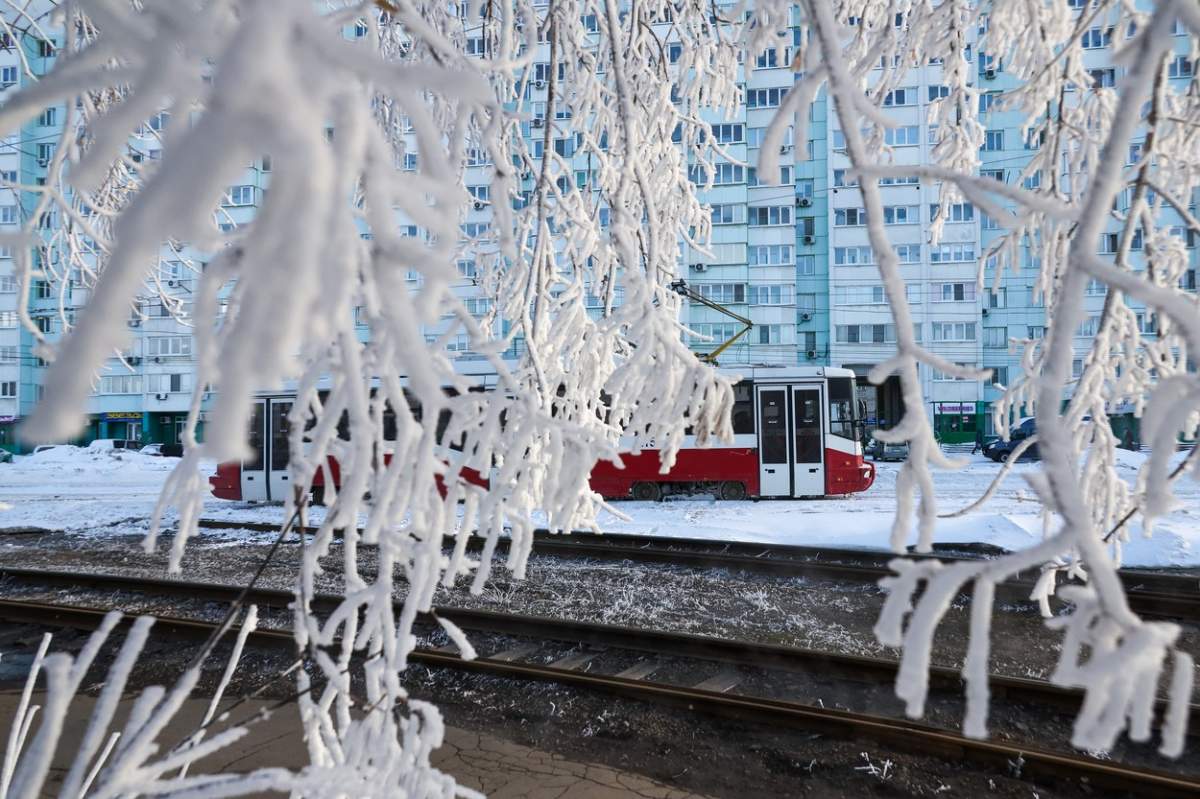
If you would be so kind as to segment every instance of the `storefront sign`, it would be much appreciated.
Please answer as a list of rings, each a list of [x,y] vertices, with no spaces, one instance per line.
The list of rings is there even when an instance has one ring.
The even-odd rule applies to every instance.
[[[935,403],[935,412],[939,414],[975,414],[975,403],[970,403]]]
[[[140,412],[109,412],[100,415],[103,421],[141,421],[143,414]]]
[[[9,415],[0,416],[0,424],[7,423],[11,423],[16,421],[18,417]]]

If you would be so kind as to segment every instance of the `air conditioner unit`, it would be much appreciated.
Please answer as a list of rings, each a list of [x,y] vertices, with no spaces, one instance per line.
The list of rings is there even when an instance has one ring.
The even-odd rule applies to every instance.
[[[796,201],[796,206],[806,208],[812,206],[812,200],[807,197],[799,197]]]
[[[474,201],[473,206],[474,210],[479,211],[485,209],[485,204],[480,201]]]
[[[545,120],[541,118],[534,118],[531,123],[533,128],[540,128],[544,127]]]
[[[131,356],[126,359],[129,365],[134,366],[140,364],[141,358],[137,356]]]
[[[807,245],[811,245],[815,243],[815,236],[809,235],[805,235],[802,239],[803,244]]]
[[[989,309],[987,308],[983,308],[982,311],[982,316],[986,317],[989,313]]]
[[[804,312],[800,314],[801,321],[806,322],[812,320],[812,314],[808,312]]]
[[[815,360],[817,356],[817,352],[814,350],[809,350],[805,353],[808,360]]]
[[[41,158],[37,158],[36,161],[38,166],[44,168],[48,167],[49,163],[49,159]]]
[[[534,88],[541,90],[546,88],[546,80],[534,80]]]
[[[168,398],[168,394],[164,393],[158,393],[154,395],[157,400],[165,400]]]
[[[997,70],[993,68],[987,68],[984,73],[984,78],[987,80],[994,80],[997,76]]]
[[[791,145],[784,145],[780,147],[780,154],[784,154],[788,153],[791,149]]]
[[[179,285],[179,281],[175,279],[170,279],[165,282],[168,287],[176,287]]]
[[[161,356],[155,356],[153,359],[154,363],[156,363],[161,364],[163,361]]]
[[[708,267],[706,263],[695,263],[691,265],[692,271],[702,272],[706,271]]]

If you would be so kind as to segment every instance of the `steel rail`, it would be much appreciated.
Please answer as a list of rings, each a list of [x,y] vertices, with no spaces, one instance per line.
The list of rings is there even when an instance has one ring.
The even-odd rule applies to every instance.
[[[566,619],[444,606],[437,606],[431,614],[422,614],[419,621],[430,626],[439,617],[448,619],[460,627],[477,632],[517,636],[644,652],[667,656],[702,659],[753,668],[819,674],[833,668],[839,677],[893,683],[899,664],[893,659],[869,657],[689,633],[664,631]],[[35,583],[113,591],[130,591],[230,603],[243,592],[243,587],[193,581],[0,567],[0,577]],[[989,674],[989,689],[992,695],[1017,701],[1046,704],[1077,712],[1083,700],[1083,691],[1057,686],[1043,680]],[[246,602],[265,608],[288,609],[295,596],[289,591],[255,587],[246,596]],[[949,692],[962,689],[963,681],[960,670],[936,665],[929,668],[930,683],[935,689]],[[342,601],[342,596],[320,593],[311,598],[312,608],[319,612],[333,611]],[[1188,735],[1200,737],[1200,705],[1191,705]],[[1165,705],[1159,702],[1159,716],[1165,712]]]
[[[848,739],[864,738],[902,750],[960,761],[965,759],[1010,773],[1014,763],[1021,763],[1021,777],[1035,776],[1054,781],[1085,779],[1090,788],[1127,791],[1159,797],[1193,797],[1200,794],[1200,781],[1193,778],[1115,764],[1032,747],[967,739],[946,731],[909,721],[804,705],[799,703],[728,694],[649,681],[581,672],[568,669],[487,658],[466,661],[456,655],[419,648],[408,656],[413,663],[509,678],[556,683],[656,703],[755,724],[783,724]],[[0,615],[10,621],[84,629],[96,629],[106,614],[102,610],[0,599]],[[216,623],[181,619],[160,618],[153,629],[193,640],[206,640]],[[290,633],[260,628],[249,634],[249,644],[260,647],[295,647]]]
[[[723,569],[771,575],[865,583],[874,583],[893,573],[887,564],[899,555],[858,550],[739,542],[723,542],[689,538],[670,538],[646,535],[577,533],[578,539],[544,530],[535,531],[535,554],[679,565],[699,569]],[[1131,607],[1141,614],[1159,617],[1200,620],[1200,577],[1127,570],[1122,570],[1119,575],[1126,589]],[[997,586],[997,599],[1028,603],[1037,575],[1030,572]],[[270,523],[201,519],[200,526],[211,529],[245,529],[263,532],[277,531],[279,526]],[[958,557],[908,553],[905,557],[916,559],[936,558],[948,563],[971,559]],[[501,540],[499,549],[507,548],[507,540]],[[305,533],[314,533],[316,528],[307,526]]]

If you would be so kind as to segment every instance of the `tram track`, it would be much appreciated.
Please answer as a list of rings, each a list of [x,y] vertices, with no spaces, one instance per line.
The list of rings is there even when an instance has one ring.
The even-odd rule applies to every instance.
[[[674,565],[700,569],[722,569],[769,575],[872,584],[893,573],[887,564],[899,555],[861,550],[667,537],[649,535],[576,533],[570,537],[541,529],[534,532],[534,554]],[[1121,569],[1119,575],[1134,611],[1146,616],[1200,621],[1200,577]],[[1028,602],[1038,574],[1030,571],[997,586],[998,600]],[[278,524],[201,518],[199,525],[207,529],[244,529],[261,532],[278,531]],[[916,559],[936,558],[946,563],[977,559],[953,554],[910,554],[903,556]],[[482,547],[482,539],[472,539],[473,551]],[[506,549],[508,540],[500,540],[498,550]],[[308,526],[303,532],[313,535],[317,528]]]
[[[497,677],[548,682],[674,706],[753,723],[785,724],[839,738],[864,739],[908,751],[970,761],[985,767],[1009,770],[1019,761],[1025,774],[1054,779],[1086,779],[1091,787],[1167,796],[1193,796],[1200,792],[1200,782],[1193,778],[1006,742],[968,740],[948,730],[900,718],[872,715],[740,693],[720,683],[720,675],[688,687],[652,679],[656,670],[643,665],[664,657],[686,657],[760,669],[844,669],[856,677],[876,680],[894,676],[895,662],[682,634],[453,608],[439,608],[434,612],[468,630],[547,641],[570,642],[589,647],[579,656],[561,658],[549,664],[534,663],[528,647],[511,647],[468,662],[446,647],[417,649],[409,659],[432,669],[450,669]],[[241,587],[203,583],[104,575],[5,569],[0,574],[10,580],[82,589],[134,592],[226,602],[240,594]],[[0,603],[0,616],[12,622],[93,630],[98,625],[106,610],[4,598]],[[992,678],[992,691],[1007,698],[1077,706],[1080,694],[1031,679]],[[587,652],[606,647],[625,648],[648,655],[648,659],[615,675],[586,671]],[[210,635],[216,623],[188,618],[158,617],[155,634],[202,641]],[[248,642],[254,647],[293,648],[291,633],[267,628],[253,631]],[[282,609],[292,598],[290,592],[255,588],[245,598],[252,603]],[[956,670],[934,669],[933,687],[954,688],[961,684]],[[324,594],[314,598],[314,610],[329,609],[338,598]],[[1193,728],[1199,708],[1192,706]]]

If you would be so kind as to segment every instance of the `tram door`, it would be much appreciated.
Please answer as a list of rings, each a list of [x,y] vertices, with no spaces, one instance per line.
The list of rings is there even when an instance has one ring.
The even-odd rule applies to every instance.
[[[817,496],[825,494],[825,486],[823,456],[823,447],[822,392],[819,385],[792,385],[794,449],[794,463],[793,496]]]
[[[790,437],[788,386],[756,386],[758,419],[758,443],[760,476],[760,495],[766,497],[786,497],[791,495]]]
[[[285,502],[290,496],[291,492],[288,472],[289,450],[289,429],[288,418],[293,402],[272,400],[269,402],[270,412],[270,448],[268,485],[270,501]]]
[[[264,400],[257,400],[253,404],[247,442],[251,450],[250,454],[242,463],[240,473],[242,499],[249,501],[267,501],[269,497],[266,465],[267,451],[266,423],[268,402]]]
[[[292,404],[291,400],[280,400],[260,399],[253,403],[248,441],[252,454],[243,461],[241,471],[242,499],[249,501],[267,501],[284,502],[290,495],[290,484],[287,469],[289,457],[288,417]]]
[[[760,480],[760,495],[764,497],[791,497],[825,495],[822,402],[822,388],[816,384],[801,385],[756,386]]]

